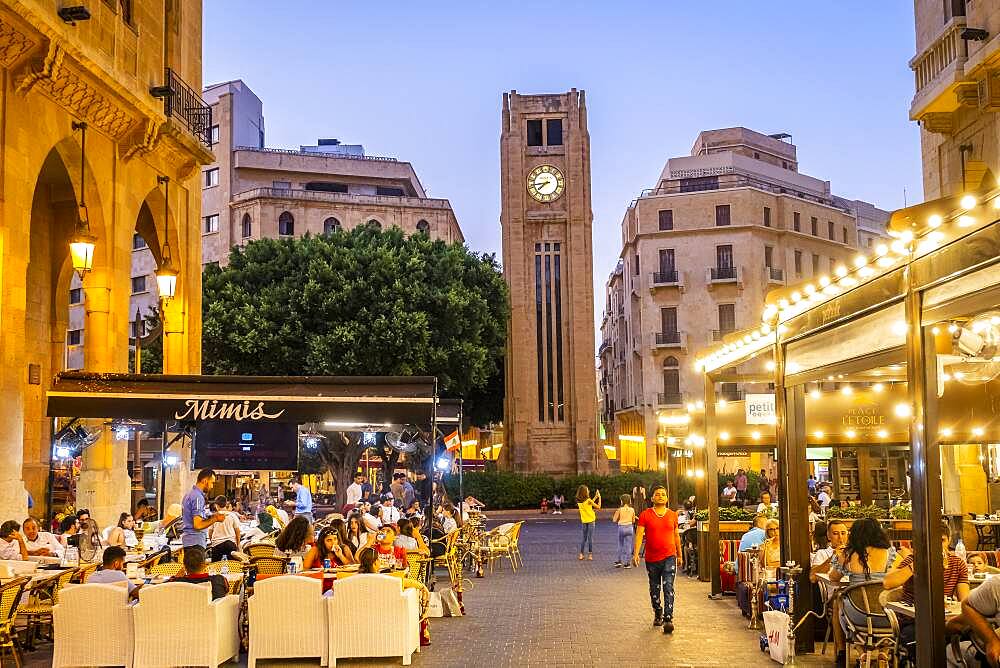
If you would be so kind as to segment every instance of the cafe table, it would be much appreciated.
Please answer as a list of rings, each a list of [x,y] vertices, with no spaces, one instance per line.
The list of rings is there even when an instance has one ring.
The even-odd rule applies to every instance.
[[[898,615],[913,619],[915,618],[915,607],[902,601],[893,601],[885,603],[884,608],[892,611]],[[957,601],[945,601],[945,618],[951,618],[961,614],[961,603]]]

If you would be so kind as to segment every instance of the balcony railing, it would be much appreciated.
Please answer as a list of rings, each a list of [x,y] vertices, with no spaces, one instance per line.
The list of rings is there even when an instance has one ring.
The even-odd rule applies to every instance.
[[[784,278],[783,271],[784,270],[772,267],[767,267],[768,278],[769,282],[773,282],[784,283]]]
[[[651,275],[653,285],[663,285],[678,284],[679,280],[678,272],[675,270],[667,271],[653,272]]]
[[[924,89],[934,84],[940,75],[953,66],[960,67],[965,63],[968,55],[968,48],[967,41],[961,38],[961,33],[966,27],[966,17],[954,17],[944,28],[940,36],[921,52],[912,59],[909,64],[914,73],[916,96],[919,96]]]
[[[681,332],[677,331],[670,332],[657,332],[655,335],[655,344],[659,347],[673,347],[681,345],[683,337]]]
[[[177,119],[206,146],[211,146],[212,111],[210,106],[170,68],[165,68],[165,84],[153,89],[154,95],[163,98],[165,115]]]
[[[737,271],[736,267],[727,267],[715,267],[709,269],[709,279],[711,282],[734,281],[737,279]]]
[[[450,209],[450,202],[445,199],[439,199],[384,195],[367,195],[308,190],[261,187],[239,193],[233,196],[233,202],[242,202],[261,198],[290,199],[308,201],[368,205],[409,206],[423,208]]]
[[[657,404],[661,406],[676,406],[683,405],[683,395],[680,393],[658,393],[657,398]]]
[[[314,152],[289,149],[267,148],[244,146],[238,146],[233,149],[239,151],[257,152],[320,158],[390,162],[398,162],[398,159],[394,157],[382,156],[358,155],[334,153]]]
[[[848,208],[832,198],[815,192],[805,192],[788,183],[767,180],[741,173],[732,172],[717,175],[717,179],[700,181],[692,185],[692,179],[677,177],[669,179],[657,187],[642,190],[638,199],[656,196],[750,187],[780,195],[788,195],[849,212]],[[733,222],[739,225],[739,220]],[[633,200],[633,207],[637,200]]]

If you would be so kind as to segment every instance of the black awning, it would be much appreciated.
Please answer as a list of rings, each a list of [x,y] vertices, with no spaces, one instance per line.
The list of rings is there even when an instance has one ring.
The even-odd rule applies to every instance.
[[[447,425],[458,425],[461,419],[463,403],[462,399],[441,399],[438,404],[437,411],[437,423],[439,427],[443,429]]]
[[[218,420],[295,422],[300,424],[314,422],[329,430],[352,430],[385,425],[430,425],[436,407],[436,378],[429,376],[407,377],[290,376],[286,377],[119,374],[64,372],[57,375],[47,395],[47,417],[159,419],[191,421]]]

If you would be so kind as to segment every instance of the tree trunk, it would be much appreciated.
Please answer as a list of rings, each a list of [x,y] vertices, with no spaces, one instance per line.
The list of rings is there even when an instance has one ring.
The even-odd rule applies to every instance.
[[[361,456],[365,449],[362,432],[334,432],[319,449],[319,455],[323,463],[335,481],[338,511],[346,502],[346,489],[352,482]]]

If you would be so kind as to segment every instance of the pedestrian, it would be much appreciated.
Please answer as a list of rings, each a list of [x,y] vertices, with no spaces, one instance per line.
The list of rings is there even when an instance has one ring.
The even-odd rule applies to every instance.
[[[661,626],[665,634],[673,633],[674,627],[673,621],[674,609],[674,581],[677,569],[683,566],[683,562],[676,513],[667,507],[667,493],[664,486],[658,484],[653,488],[651,498],[652,506],[644,511],[639,517],[632,558],[634,565],[638,566],[640,545],[645,544],[645,562],[649,583],[649,591],[651,603],[654,613],[653,627]],[[661,589],[663,601],[661,606]]]
[[[737,492],[736,499],[740,502],[745,502],[747,498],[748,477],[744,470],[739,468],[734,481]]]
[[[632,499],[627,493],[620,496],[620,507],[615,512],[612,519],[618,526],[618,555],[614,567],[619,568],[632,568],[632,563],[630,557],[633,551],[635,510],[631,507]]]
[[[582,526],[582,538],[578,560],[583,560],[585,547],[588,551],[587,560],[593,560],[593,534],[596,521],[596,514],[595,509],[601,509],[601,499],[600,490],[596,491],[595,496],[591,499],[588,487],[582,484],[578,489],[576,495],[576,501],[579,509]]]
[[[310,524],[315,522],[313,511],[313,503],[311,491],[306,486],[302,485],[300,477],[296,476],[290,480],[290,487],[296,495],[295,502],[295,515],[305,517]]]
[[[561,492],[557,492],[553,497],[553,501],[554,509],[552,514],[563,514],[562,510],[562,506],[565,501],[563,494]]]

